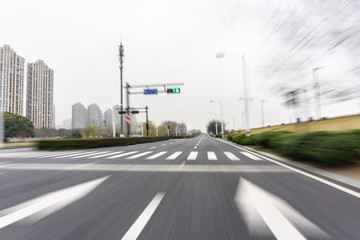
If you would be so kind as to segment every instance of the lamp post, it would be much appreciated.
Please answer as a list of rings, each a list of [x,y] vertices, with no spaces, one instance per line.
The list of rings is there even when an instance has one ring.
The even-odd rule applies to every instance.
[[[264,112],[263,103],[268,100],[261,100],[261,108],[262,122],[262,127],[264,127]]]
[[[250,136],[250,132],[249,117],[249,100],[250,100],[248,96],[247,82],[246,69],[246,64],[245,55],[243,55],[242,58],[242,65],[243,75],[244,101],[245,116],[246,136]],[[216,58],[224,58],[225,54],[226,53],[217,53],[216,56]]]
[[[211,100],[208,102],[215,102],[220,104],[221,120],[221,124],[222,138],[224,138],[224,126],[223,115],[223,111],[222,102],[220,101],[215,101]]]
[[[320,86],[318,76],[317,77],[316,72],[325,67],[319,67],[317,68],[313,68],[313,81],[315,93],[315,108],[316,116],[319,120],[321,117],[321,107],[320,96],[321,98],[320,90]]]

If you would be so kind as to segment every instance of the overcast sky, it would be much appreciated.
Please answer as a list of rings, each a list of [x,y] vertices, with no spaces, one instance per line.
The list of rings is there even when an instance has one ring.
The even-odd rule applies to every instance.
[[[251,96],[250,111],[250,127],[261,127],[261,116],[260,101],[265,98],[265,125],[287,123],[296,116],[306,117],[305,103],[295,111],[285,107],[283,94],[287,89],[308,88],[309,106],[309,116],[314,116],[312,84],[312,68],[325,67],[317,72],[324,95],[322,110],[323,116],[333,116],[359,113],[360,68],[356,63],[360,54],[358,30],[360,21],[359,5],[356,0],[338,1],[333,0],[325,1],[267,0],[172,0],[110,0],[106,1],[82,0],[47,1],[43,0],[4,0],[0,8],[0,45],[9,44],[27,63],[42,59],[55,72],[55,88],[56,124],[61,125],[63,120],[71,118],[71,106],[79,101],[86,106],[97,103],[103,112],[120,102],[118,47],[121,39],[125,47],[124,80],[131,85],[160,83],[183,82],[180,94],[161,94],[154,96],[132,95],[130,101],[133,107],[150,106],[150,120],[158,124],[166,120],[185,122],[188,128],[205,130],[207,122],[216,115],[220,119],[220,105],[209,100],[221,101],[224,109],[224,119],[230,128],[238,128],[242,127],[243,96],[242,55],[246,56],[248,78]],[[223,59],[215,59],[216,52],[226,52]],[[145,115],[138,115],[138,121],[145,120]]]

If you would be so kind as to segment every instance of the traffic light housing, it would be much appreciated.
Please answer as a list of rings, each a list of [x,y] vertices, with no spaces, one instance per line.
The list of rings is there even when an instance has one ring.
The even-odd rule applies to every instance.
[[[167,93],[176,93],[176,94],[180,93],[180,88],[168,88],[167,91]]]

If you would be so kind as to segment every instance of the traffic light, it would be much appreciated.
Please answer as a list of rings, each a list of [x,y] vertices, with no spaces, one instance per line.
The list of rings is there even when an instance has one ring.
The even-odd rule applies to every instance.
[[[167,91],[167,93],[178,93],[176,94],[180,93],[180,88],[168,88]]]

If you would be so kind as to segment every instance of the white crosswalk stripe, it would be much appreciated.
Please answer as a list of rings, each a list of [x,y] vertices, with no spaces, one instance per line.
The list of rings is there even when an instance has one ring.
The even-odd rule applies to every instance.
[[[167,158],[165,159],[168,160],[173,160],[177,158],[178,156],[182,154],[182,151],[178,151],[174,153]]]
[[[80,153],[79,152],[75,152],[74,151],[70,152],[58,152],[50,154],[48,154],[43,156],[37,157],[40,158],[48,158],[60,156],[65,155],[76,153]]]
[[[208,161],[209,160],[211,161],[218,160],[214,152],[207,152]]]
[[[235,161],[239,161],[240,159],[230,152],[224,152],[224,153],[230,160]]]
[[[244,155],[253,160],[258,161],[262,161],[264,160],[259,157],[247,152],[241,151],[239,152]]]
[[[160,152],[151,156],[150,156],[145,159],[151,160],[159,157],[167,153],[166,151],[161,151],[163,152]]]
[[[64,158],[80,155],[85,153],[87,152],[82,151],[80,152],[79,152],[71,154],[62,155],[54,157],[55,159],[60,158]]]
[[[199,152],[192,151],[189,155],[187,159],[188,160],[196,160],[198,153]]]
[[[128,152],[120,154],[113,156],[108,157],[105,159],[113,159],[118,158],[129,155],[134,154],[139,152],[137,151],[131,151],[133,152]]]
[[[117,154],[124,152],[125,151],[119,151],[115,152],[112,152],[99,155],[97,155],[89,157],[89,159],[94,159],[98,158],[112,155]]]
[[[97,151],[92,151],[94,152],[86,153],[86,154],[73,157],[71,157],[72,159],[85,158],[90,156],[106,153],[110,151],[99,152]]]
[[[146,152],[140,153],[136,155],[134,155],[130,157],[126,158],[129,159],[133,159],[138,158],[145,155],[152,153],[152,151],[148,151]]]

